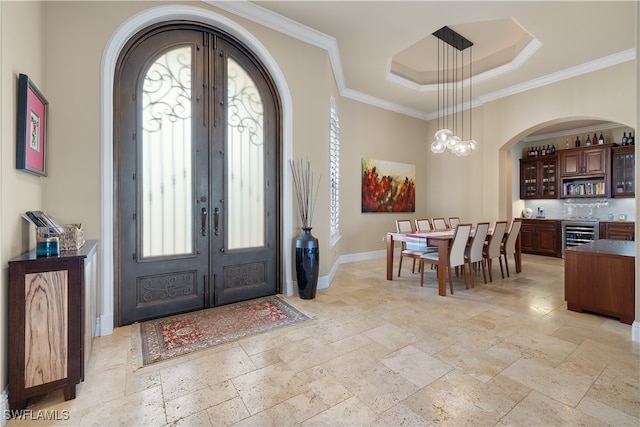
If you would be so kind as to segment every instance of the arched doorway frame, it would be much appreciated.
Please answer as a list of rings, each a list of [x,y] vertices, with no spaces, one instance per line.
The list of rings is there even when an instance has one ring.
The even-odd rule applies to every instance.
[[[248,31],[233,21],[210,10],[184,5],[167,5],[150,8],[130,17],[115,30],[106,45],[102,57],[100,81],[100,158],[101,172],[100,193],[101,206],[100,295],[100,316],[97,330],[100,336],[112,334],[114,325],[114,261],[113,257],[114,223],[113,122],[113,84],[117,59],[126,42],[139,31],[148,26],[170,20],[188,20],[216,27],[238,38],[262,61],[275,82],[282,104],[282,159],[291,159],[292,147],[292,99],[285,77],[272,56],[259,40]],[[291,179],[290,174],[283,173],[281,179],[284,197],[280,200],[282,219],[282,238],[281,252],[284,294],[293,295],[293,286],[291,271],[292,221],[291,215],[292,207],[291,198],[285,196],[291,194]]]
[[[525,137],[546,127],[562,123],[585,120],[608,121],[610,124],[597,126],[597,129],[602,130],[614,129],[620,127],[625,126],[634,127],[617,119],[608,117],[592,116],[571,116],[557,117],[537,122],[530,123],[526,129],[520,130],[514,135],[510,137],[503,145],[498,148],[498,154],[500,157],[499,168],[500,184],[500,199],[499,204],[500,208],[498,213],[500,218],[512,218],[519,215],[521,208],[514,208],[513,196],[514,192],[514,177],[519,171],[510,167],[514,165],[511,156],[511,148]],[[578,129],[580,134],[586,131],[582,129]],[[585,132],[591,132],[594,130],[590,128]],[[571,131],[570,135],[574,135],[576,133]],[[515,186],[515,192],[520,191]],[[573,145],[573,139],[569,142]]]

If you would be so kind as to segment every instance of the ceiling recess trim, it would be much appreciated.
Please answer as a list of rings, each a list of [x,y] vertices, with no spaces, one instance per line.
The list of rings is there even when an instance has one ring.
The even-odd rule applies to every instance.
[[[473,76],[473,82],[476,84],[516,70],[532,56],[543,45],[538,39],[533,38],[519,53],[512,61],[487,71]],[[392,58],[389,58],[387,65],[387,73],[386,80],[398,84],[409,89],[421,92],[433,92],[438,90],[438,84],[430,84],[420,85],[412,81],[394,74],[391,70]],[[468,77],[462,81],[462,86],[466,87],[470,85],[470,81]],[[453,88],[454,83],[448,83],[449,89]]]
[[[419,119],[430,120],[437,116],[437,112],[426,114],[421,111],[409,108],[347,87],[340,58],[339,49],[336,39],[309,27],[245,0],[241,1],[229,1],[201,0],[205,3],[249,20],[327,51],[329,56],[337,86],[341,96]],[[483,95],[472,101],[473,107],[492,101],[612,66],[635,59],[635,48],[624,51],[514,86]],[[505,65],[478,75],[473,78],[474,83],[494,77],[517,68],[542,45],[535,37],[511,63]],[[417,85],[392,74],[388,71],[386,79],[415,90],[422,91],[436,90],[437,85]],[[387,66],[390,71],[391,60],[389,60]],[[403,84],[400,80],[407,82]],[[436,89],[427,87],[432,86]]]

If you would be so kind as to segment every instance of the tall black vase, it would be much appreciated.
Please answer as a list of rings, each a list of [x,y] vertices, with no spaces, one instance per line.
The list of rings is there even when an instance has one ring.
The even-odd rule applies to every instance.
[[[303,227],[303,231],[296,241],[296,265],[297,283],[299,291],[299,297],[302,299],[311,299],[315,298],[317,288],[319,267],[319,256],[318,239],[311,235],[311,227]]]

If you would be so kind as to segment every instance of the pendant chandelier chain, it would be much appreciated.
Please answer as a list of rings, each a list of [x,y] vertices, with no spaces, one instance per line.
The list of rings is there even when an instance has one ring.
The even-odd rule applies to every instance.
[[[464,109],[465,111],[464,104],[464,84],[461,84],[461,98],[462,102],[461,117],[461,136],[464,140]],[[462,83],[464,80],[464,51],[462,51],[462,62],[461,77]]]
[[[473,106],[472,99],[473,101],[472,92],[472,78],[473,74],[472,70],[473,58],[473,47],[469,51],[469,108],[469,137],[470,141],[474,141],[471,134],[472,126],[472,110]]]
[[[438,116],[437,118],[438,128],[442,128],[444,123],[441,117],[440,107],[441,97],[441,72],[442,70],[440,62],[441,60],[441,46],[442,42],[440,40],[438,43],[438,55],[437,60],[438,64],[437,75],[437,96]]]
[[[435,134],[431,149],[435,153],[441,153],[448,149],[458,156],[465,156],[477,148],[477,142],[472,139],[472,112],[469,110],[469,140],[465,140],[465,91],[464,87],[467,74],[465,74],[465,59],[464,50],[473,46],[472,42],[456,32],[445,26],[432,34],[439,40],[437,48],[437,62],[438,66],[437,79],[437,98],[438,118],[437,123],[440,128]],[[472,109],[472,68],[471,64],[473,60],[471,48],[468,55],[469,67],[469,100],[466,108]],[[439,106],[442,99],[442,108]],[[459,113],[458,108],[462,109]]]

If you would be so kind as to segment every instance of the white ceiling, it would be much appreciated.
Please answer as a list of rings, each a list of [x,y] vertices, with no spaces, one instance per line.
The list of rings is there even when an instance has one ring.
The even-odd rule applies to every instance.
[[[431,49],[415,60],[416,67],[429,67],[428,62],[437,60],[437,43],[427,43],[433,32],[446,25],[459,32],[474,43],[474,61],[476,52],[504,50],[510,44],[505,42],[505,25],[514,28],[509,21],[522,29],[512,33],[519,50],[523,48],[522,30],[535,41],[520,59],[496,68],[473,81],[473,99],[474,105],[630,60],[635,59],[636,2],[632,1],[448,1],[256,1],[208,2],[216,6],[328,50],[339,89],[344,96],[420,118],[429,119],[437,117],[437,93],[434,85],[422,85],[399,78],[390,72],[393,57],[417,44],[424,50]],[[501,25],[490,25],[497,20]]]

